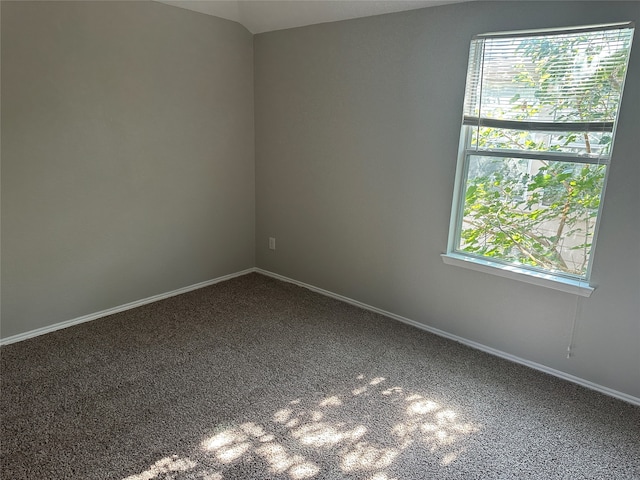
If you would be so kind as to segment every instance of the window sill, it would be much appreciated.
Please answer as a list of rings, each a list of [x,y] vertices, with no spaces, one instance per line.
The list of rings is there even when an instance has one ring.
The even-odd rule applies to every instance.
[[[454,253],[441,254],[444,263],[473,270],[491,274],[510,279],[524,282],[573,294],[588,297],[592,294],[595,288],[589,285],[585,282],[547,274],[535,272],[514,266],[500,264],[477,258]]]

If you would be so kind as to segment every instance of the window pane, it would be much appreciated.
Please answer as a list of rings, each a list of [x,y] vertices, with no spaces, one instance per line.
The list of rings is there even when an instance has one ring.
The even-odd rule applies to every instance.
[[[461,181],[452,211],[455,228],[450,232],[448,251],[514,265],[541,272],[587,280],[594,236],[607,166],[610,161],[634,29],[632,23],[571,28],[555,31],[492,33],[477,36],[472,40],[468,66],[457,179]]]
[[[612,134],[608,132],[540,132],[525,130],[517,130],[487,127],[470,127],[469,146],[472,148],[510,150],[515,152],[519,150],[532,151],[546,151],[564,153],[570,153],[576,155],[586,155],[594,157],[609,157]]]
[[[555,272],[581,277],[586,275],[596,219],[599,207],[606,169],[606,165],[599,165],[471,155],[469,159],[467,179],[464,194],[464,208],[457,251],[488,257],[499,261],[524,265],[548,272]]]

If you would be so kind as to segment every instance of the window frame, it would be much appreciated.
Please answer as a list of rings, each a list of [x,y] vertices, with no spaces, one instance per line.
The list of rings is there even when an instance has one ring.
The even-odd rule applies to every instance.
[[[545,287],[586,297],[590,296],[596,288],[591,282],[593,262],[608,180],[619,115],[616,115],[612,126],[602,125],[593,131],[611,131],[611,146],[608,155],[583,155],[551,151],[492,149],[472,145],[471,138],[475,127],[483,126],[481,111],[476,118],[466,115],[466,98],[468,85],[465,85],[465,107],[460,131],[457,163],[446,253],[441,255],[444,263]],[[567,273],[545,271],[544,269],[506,261],[494,260],[490,257],[462,251],[457,247],[461,243],[464,215],[466,187],[471,159],[473,155],[508,158],[604,165],[605,169],[599,204],[590,246],[590,251],[584,277]],[[474,36],[471,46],[476,39],[497,37],[512,38],[536,35],[599,31],[616,28],[634,28],[634,22],[561,29],[546,29],[486,34]],[[518,121],[491,119],[491,122],[506,128]],[[556,131],[553,127],[561,122],[545,122],[549,124],[541,127]],[[624,88],[624,81],[621,87],[618,109],[619,114]],[[467,67],[467,83],[470,73],[471,65],[470,58]],[[542,131],[536,128],[525,129],[520,126],[519,130]],[[564,122],[563,126],[572,125]],[[627,56],[627,63],[630,55],[630,51]]]

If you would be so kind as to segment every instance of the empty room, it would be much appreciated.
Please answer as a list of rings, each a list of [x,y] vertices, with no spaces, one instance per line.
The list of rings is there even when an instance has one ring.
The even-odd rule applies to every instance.
[[[361,0],[233,1],[0,1],[1,184],[0,479],[218,480],[241,479],[640,479],[640,34],[640,1],[379,1]]]

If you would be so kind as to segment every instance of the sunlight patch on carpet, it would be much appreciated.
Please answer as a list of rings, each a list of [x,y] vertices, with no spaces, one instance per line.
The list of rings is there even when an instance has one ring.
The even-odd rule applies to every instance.
[[[186,458],[168,457],[157,462],[146,471],[124,480],[150,480],[171,472],[191,471],[203,478],[223,480],[227,468],[243,467],[258,471],[262,476],[281,475],[293,480],[323,478],[323,464],[327,472],[337,470],[347,474],[358,474],[369,480],[397,480],[391,473],[394,464],[408,448],[420,450],[420,455],[433,455],[440,466],[447,467],[456,462],[464,452],[463,440],[481,429],[474,423],[459,421],[457,412],[416,392],[408,392],[398,385],[388,386],[386,377],[378,376],[369,378],[359,374],[353,385],[341,393],[335,392],[322,399],[310,399],[298,398],[274,409],[267,422],[252,420],[221,430],[201,443],[200,455],[204,454],[206,459],[200,464]],[[384,410],[388,412],[384,415],[379,414]]]
[[[191,470],[198,464],[188,459],[180,458],[176,455],[171,455],[173,456],[166,457],[156,462],[146,470],[138,474],[127,477],[123,480],[151,480],[169,473],[178,472],[183,472]]]

